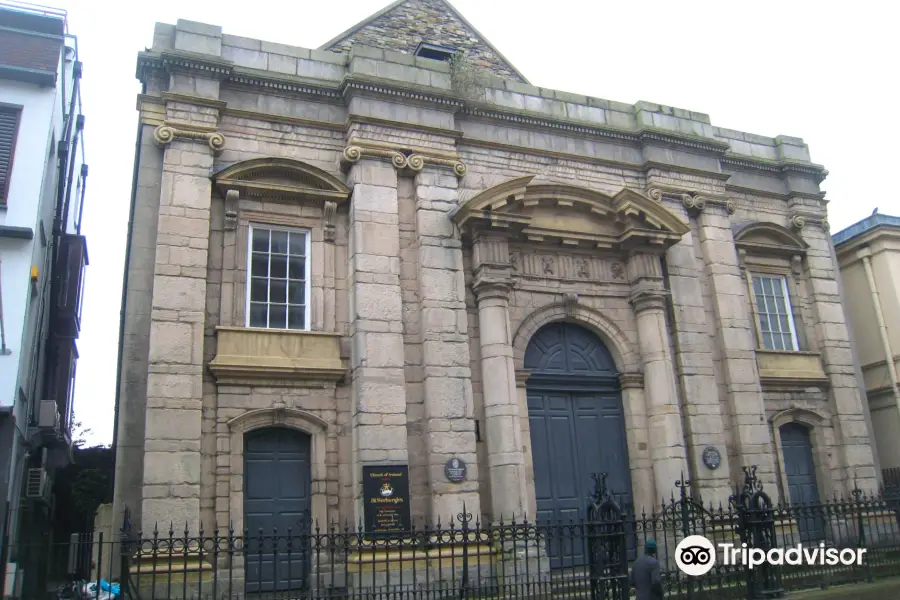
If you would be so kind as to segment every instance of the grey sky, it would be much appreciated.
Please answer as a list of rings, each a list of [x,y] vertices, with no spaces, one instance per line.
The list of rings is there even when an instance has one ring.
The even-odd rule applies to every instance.
[[[710,114],[714,125],[770,136],[784,134],[803,138],[810,145],[813,161],[824,165],[831,173],[822,188],[828,191],[831,227],[834,232],[870,214],[874,208],[900,215],[900,194],[888,183],[896,163],[900,121],[894,114],[900,41],[894,30],[900,19],[900,3],[889,2],[758,1],[752,2],[644,0],[640,2],[569,0],[536,3],[520,0],[456,0],[452,3],[535,85],[624,102],[645,100]],[[132,172],[138,84],[135,78],[136,53],[152,44],[153,23],[188,19],[222,26],[227,33],[314,49],[392,0],[276,1],[229,2],[202,0],[159,0],[134,5],[91,0],[44,0],[69,11],[69,30],[78,36],[80,57],[84,64],[83,94],[90,173],[84,222],[90,253],[76,389],[76,416],[92,429],[90,443],[109,443],[112,438],[121,283]]]

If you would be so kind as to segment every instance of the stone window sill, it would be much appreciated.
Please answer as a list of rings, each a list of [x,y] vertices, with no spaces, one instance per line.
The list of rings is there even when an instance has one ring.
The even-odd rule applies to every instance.
[[[217,353],[208,366],[220,384],[277,386],[289,386],[342,381],[346,375],[347,365],[340,355],[340,334],[334,333],[217,326]]]
[[[800,387],[820,387],[828,384],[828,379],[822,366],[820,354],[816,352],[802,351],[776,351],[761,349],[756,349],[756,356],[761,383],[765,385],[786,385]]]

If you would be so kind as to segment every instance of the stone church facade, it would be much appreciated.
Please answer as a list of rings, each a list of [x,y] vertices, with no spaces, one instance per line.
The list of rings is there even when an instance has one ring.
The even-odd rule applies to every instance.
[[[772,498],[813,500],[877,485],[867,410],[861,399],[820,184],[827,174],[798,137],[772,138],[716,127],[705,114],[644,102],[632,105],[534,87],[456,11],[442,0],[401,0],[316,51],[239,37],[202,23],[157,24],[152,47],[138,57],[140,120],[126,272],[116,439],[115,518],[128,508],[136,526],[185,521],[191,528],[281,526],[304,514],[321,522],[363,519],[363,468],[371,465],[408,466],[412,517],[434,520],[467,511],[491,517],[569,518],[585,504],[592,472],[607,471],[612,491],[639,510],[657,505],[684,475],[704,502],[725,503],[745,466],[754,465]],[[467,466],[463,477],[448,478],[446,464],[455,457]]]

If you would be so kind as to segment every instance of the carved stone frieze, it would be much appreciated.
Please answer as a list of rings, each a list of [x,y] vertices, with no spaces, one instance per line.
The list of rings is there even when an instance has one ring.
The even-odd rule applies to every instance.
[[[219,152],[224,148],[226,140],[224,136],[213,128],[204,128],[186,123],[178,123],[170,121],[166,121],[165,123],[157,127],[154,133],[154,138],[157,143],[164,146],[179,138],[206,143],[213,152]]]
[[[518,278],[529,280],[546,280],[583,283],[590,282],[625,283],[625,265],[609,257],[585,256],[563,252],[553,254],[537,251],[526,246],[510,250],[509,255],[510,274]]]

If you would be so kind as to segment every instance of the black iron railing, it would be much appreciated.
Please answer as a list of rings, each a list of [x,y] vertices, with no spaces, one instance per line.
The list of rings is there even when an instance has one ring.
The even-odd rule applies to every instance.
[[[797,590],[855,582],[865,583],[900,573],[900,501],[883,495],[869,496],[856,491],[850,498],[800,506],[772,505],[751,468],[746,470],[744,487],[735,493],[728,506],[702,506],[689,495],[690,483],[683,478],[676,485],[680,493],[654,510],[636,514],[619,506],[605,484],[605,474],[595,476],[595,490],[580,518],[559,522],[536,522],[528,519],[483,521],[464,511],[449,519],[391,536],[373,536],[350,524],[307,524],[283,531],[180,531],[173,526],[144,533],[124,531],[113,539],[97,536],[79,541],[72,564],[79,565],[79,578],[119,582],[121,596],[128,599],[337,598],[375,600],[470,598],[580,598],[592,600],[626,600],[631,592],[628,582],[629,567],[650,539],[656,540],[666,598],[688,600],[773,598]],[[754,567],[717,560],[708,573],[698,577],[687,576],[676,566],[675,553],[680,541],[695,534],[737,550],[793,548],[799,544],[808,549],[866,550],[862,563],[849,565],[823,563]]]

